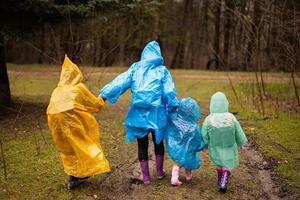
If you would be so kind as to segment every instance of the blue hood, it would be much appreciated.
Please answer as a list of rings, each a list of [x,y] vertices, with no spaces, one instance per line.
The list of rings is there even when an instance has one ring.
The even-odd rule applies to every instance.
[[[161,54],[161,50],[159,44],[155,41],[150,41],[145,47],[141,55],[141,60],[140,60],[143,64],[149,64],[157,66],[162,65],[163,65],[163,58]],[[149,65],[145,65],[147,66]]]
[[[201,112],[200,108],[195,100],[189,97],[181,100],[179,105],[178,112],[178,116],[182,118],[183,119],[187,120],[191,122],[197,122],[201,117]]]

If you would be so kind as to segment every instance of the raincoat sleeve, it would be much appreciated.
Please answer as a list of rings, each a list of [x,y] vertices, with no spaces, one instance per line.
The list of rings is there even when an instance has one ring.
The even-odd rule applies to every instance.
[[[203,123],[202,128],[202,133],[203,139],[206,145],[208,145],[209,136],[208,133],[208,118],[206,117]]]
[[[79,91],[79,95],[77,95],[77,101],[81,103],[88,112],[99,112],[103,106],[104,104],[104,102],[102,98],[98,98],[88,90],[86,86],[84,84],[80,84],[78,85]]]
[[[174,109],[174,107],[178,107],[179,103],[179,102],[176,96],[176,91],[175,86],[170,73],[167,69],[165,69],[164,78],[162,82],[163,82],[163,101],[165,102],[168,111],[173,111]]]
[[[202,151],[206,146],[205,141],[204,143],[203,137],[201,131],[202,130],[198,127],[197,126],[196,132],[195,143],[196,143],[195,145],[196,149],[194,150],[198,151]]]
[[[133,66],[131,66],[127,71],[123,73],[118,76],[111,82],[105,86],[100,90],[100,94],[111,103],[114,104],[116,103],[118,99],[125,91],[131,87],[132,79],[132,72]]]
[[[235,128],[235,135],[236,141],[239,146],[245,145],[247,143],[247,139],[245,134],[239,123],[235,117],[234,116],[233,120]]]

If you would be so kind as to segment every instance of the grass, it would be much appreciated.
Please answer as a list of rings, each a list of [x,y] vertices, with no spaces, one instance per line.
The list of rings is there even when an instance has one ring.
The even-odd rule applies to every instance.
[[[295,191],[293,192],[299,191],[300,173],[299,174],[300,164],[299,160],[300,158],[300,148],[299,132],[300,128],[299,119],[290,116],[284,113],[277,119],[268,120],[263,122],[261,121],[257,122],[258,125],[263,127],[254,133],[254,136],[261,149],[269,158],[274,158],[273,163],[269,163],[275,165],[275,171],[285,178],[288,185],[286,189],[291,189]]]
[[[300,156],[300,142],[299,135],[300,125],[299,121],[300,117],[299,111],[299,107],[295,107],[296,101],[294,97],[295,95],[294,91],[290,83],[283,84],[275,83],[268,83],[266,86],[266,91],[268,99],[264,100],[264,104],[266,112],[265,119],[262,118],[261,114],[257,113],[255,109],[249,107],[251,100],[248,94],[248,99],[243,99],[247,107],[241,114],[242,117],[248,116],[248,119],[242,120],[243,123],[251,125],[249,127],[248,135],[252,137],[258,145],[260,150],[269,162],[268,166],[274,169],[275,175],[272,177],[280,183],[281,189],[293,193],[299,193],[300,173],[299,174],[300,164],[299,160]],[[249,89],[249,85],[242,83],[237,86],[239,93],[247,92],[250,93]],[[299,85],[298,86],[298,92],[300,92]],[[276,105],[275,101],[278,101],[278,105]]]
[[[104,179],[106,175],[97,176],[89,180],[89,184],[84,185],[77,190],[70,192],[65,190],[66,177],[59,156],[47,127],[45,112],[51,93],[58,81],[60,68],[56,66],[20,65],[9,64],[11,88],[13,97],[16,102],[15,111],[23,105],[22,111],[15,123],[16,115],[14,114],[0,121],[0,133],[3,140],[9,180],[5,181],[2,174],[0,180],[0,199],[88,199],[105,198],[108,193],[109,188],[99,187],[99,182]],[[266,90],[270,99],[265,100],[266,113],[267,119],[263,121],[261,115],[253,105],[251,94],[253,85],[249,82],[239,81],[238,77],[249,76],[253,78],[253,73],[243,72],[237,72],[231,73],[238,95],[238,101],[226,79],[215,80],[188,78],[184,77],[198,74],[213,77],[226,77],[227,73],[223,72],[212,72],[189,70],[174,70],[173,73],[179,98],[191,96],[198,101],[204,114],[208,114],[209,103],[211,95],[217,91],[225,91],[230,103],[230,111],[238,112],[238,118],[242,124],[248,137],[253,138],[274,169],[276,175],[287,184],[287,189],[299,194],[300,170],[299,112],[292,111],[290,103],[294,96],[293,90],[289,82],[277,83],[266,83]],[[149,199],[170,198],[184,197],[188,194],[199,195],[205,199],[222,199],[226,198],[239,199],[244,190],[247,194],[244,198],[257,198],[259,187],[252,182],[251,178],[243,177],[250,170],[244,165],[238,169],[240,174],[232,182],[233,187],[242,188],[241,191],[233,191],[225,196],[219,195],[211,186],[214,182],[214,171],[213,166],[209,164],[207,151],[203,155],[204,161],[203,166],[206,170],[198,170],[198,175],[202,175],[190,186],[184,186],[179,189],[170,188],[167,179],[155,187],[146,190]],[[102,145],[114,170],[136,155],[136,143],[125,144],[124,120],[130,101],[130,92],[126,92],[119,100],[116,106],[108,104],[96,117],[101,126]],[[94,94],[118,73],[122,72],[126,68],[100,68],[84,67],[83,74],[100,73],[100,75],[89,77],[86,83]],[[289,76],[288,74],[280,73],[270,73],[265,76],[280,78]],[[280,104],[278,111],[274,109],[273,99],[279,98]],[[166,161],[167,168],[171,168],[171,161]],[[114,73],[107,76],[101,73]],[[241,103],[245,109],[241,109]]]

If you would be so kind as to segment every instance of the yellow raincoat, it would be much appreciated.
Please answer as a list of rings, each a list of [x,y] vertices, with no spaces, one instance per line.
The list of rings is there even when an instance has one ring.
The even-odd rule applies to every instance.
[[[63,64],[59,83],[53,92],[47,109],[48,123],[50,129],[58,150],[60,152],[65,172],[69,175],[77,177],[86,177],[110,171],[110,167],[108,162],[100,145],[99,128],[97,121],[91,113],[100,111],[104,104],[103,100],[94,96],[86,87],[83,83],[83,75],[77,66],[66,56]]]

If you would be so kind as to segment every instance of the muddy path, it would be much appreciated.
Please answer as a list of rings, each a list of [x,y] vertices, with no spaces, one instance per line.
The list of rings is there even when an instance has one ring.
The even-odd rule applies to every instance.
[[[185,181],[184,170],[181,170],[181,174],[180,178],[183,182],[183,185],[176,187],[170,185],[170,178],[172,162],[166,154],[165,168],[167,171],[168,176],[162,180],[155,179],[155,163],[153,153],[153,149],[150,149],[150,159],[151,185],[143,185],[139,179],[141,176],[139,165],[136,155],[132,155],[132,159],[126,161],[114,168],[112,172],[100,180],[99,181],[95,189],[101,190],[103,199],[176,199],[259,199],[266,200],[287,199],[289,198],[279,198],[277,189],[271,178],[271,171],[267,168],[268,164],[263,158],[261,154],[256,149],[251,141],[240,153],[240,166],[233,171],[227,193],[223,194],[218,191],[215,169],[209,161],[207,149],[202,154],[202,166],[193,172],[193,178],[192,182]]]
[[[61,72],[57,71],[51,71],[44,73],[46,72],[40,71],[20,71],[8,70],[8,71],[9,76],[26,78],[45,79],[59,77]],[[172,75],[176,81],[176,79],[185,80],[216,80],[229,81],[228,76],[223,73],[223,75],[217,74],[213,75],[201,74],[180,74],[176,73]],[[111,72],[100,72],[96,71],[98,72],[84,72],[85,76],[85,79],[90,79],[113,78],[120,74],[121,73]],[[288,76],[277,76],[267,75],[269,76],[264,76],[264,81],[267,83],[279,83],[288,82],[292,79]],[[242,76],[240,75],[232,74],[231,76],[230,74],[230,79],[234,82],[249,82],[254,81],[255,77],[254,74],[246,74]]]

